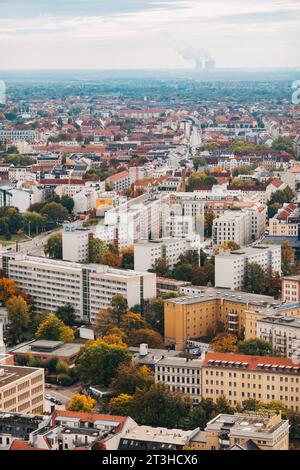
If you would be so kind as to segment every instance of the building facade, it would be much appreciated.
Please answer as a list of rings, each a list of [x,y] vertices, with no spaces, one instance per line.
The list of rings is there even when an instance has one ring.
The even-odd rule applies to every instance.
[[[260,401],[266,403],[276,400],[283,402],[289,410],[300,411],[300,365],[295,365],[290,358],[263,356],[251,356],[239,354],[225,353],[207,353],[205,357],[202,369],[202,394],[203,398],[209,398],[216,402],[217,398],[221,396],[225,396],[231,405],[236,405],[248,399],[255,399]]]
[[[36,368],[5,365],[1,365],[0,370],[0,410],[8,412],[35,413],[44,412],[44,370]]]

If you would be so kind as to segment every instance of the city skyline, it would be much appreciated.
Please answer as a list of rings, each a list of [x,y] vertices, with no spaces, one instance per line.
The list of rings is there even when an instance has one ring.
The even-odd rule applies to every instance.
[[[298,0],[284,1],[256,0],[249,4],[235,0],[224,1],[220,0],[135,0],[123,2],[118,0],[108,1],[83,0],[41,1],[30,0],[25,3],[18,0],[0,1],[0,53],[2,58],[0,69],[151,69],[192,69],[195,65],[195,51],[211,57],[216,63],[218,68],[256,68],[299,67],[299,38],[300,12]]]

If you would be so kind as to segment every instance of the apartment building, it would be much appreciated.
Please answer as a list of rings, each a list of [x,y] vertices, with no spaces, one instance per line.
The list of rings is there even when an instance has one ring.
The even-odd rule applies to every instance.
[[[50,420],[49,416],[25,413],[14,413],[1,410],[0,413],[0,450],[33,450],[28,443],[31,443],[35,434],[48,428]]]
[[[180,289],[186,296],[166,300],[164,304],[164,312],[165,340],[166,344],[175,344],[176,350],[183,350],[187,340],[199,338],[215,332],[220,324],[228,331],[241,337],[244,335],[246,324],[246,312],[250,310],[256,311],[266,309],[276,305],[280,305],[280,302],[276,302],[272,297],[247,293],[209,288],[201,288],[194,286],[188,286]]]
[[[282,356],[287,357],[298,356],[300,361],[300,316],[296,317],[282,316],[278,315],[273,317],[267,317],[257,320],[256,325],[256,337],[263,340],[268,341],[271,345],[273,350],[280,354]]]
[[[58,307],[68,304],[73,305],[78,320],[89,322],[94,322],[96,316],[100,309],[109,307],[112,299],[116,294],[122,294],[127,300],[129,308],[137,304],[141,304],[144,300],[156,298],[156,274],[112,268],[104,265],[74,263],[46,258],[33,257],[17,253],[10,253],[2,257],[3,268],[8,277],[15,280],[18,287],[34,298],[36,308],[38,312],[49,311],[55,313]]]
[[[181,287],[191,286],[191,282],[183,281],[179,281],[172,279],[160,277],[157,277],[157,294],[159,295],[171,292],[178,293],[179,295]]]
[[[105,180],[107,185],[112,187],[112,189],[118,192],[122,192],[125,191],[130,188],[131,184],[131,180],[130,175],[128,171],[125,171],[118,173],[109,177]]]
[[[274,217],[269,219],[269,235],[271,236],[294,237],[298,237],[299,232],[300,214],[299,210],[298,205],[293,203],[284,204],[282,208],[278,210],[277,214]]]
[[[250,216],[247,212],[239,211],[227,211],[218,218],[214,220],[213,224],[212,233],[212,239],[214,245],[220,245],[225,242],[231,240],[235,242],[241,246],[248,244],[251,240],[252,231],[251,230]]]
[[[35,130],[22,130],[18,129],[16,130],[0,130],[0,141],[3,142],[10,142],[15,143],[19,141],[25,140],[29,142],[31,142],[35,140],[37,136],[37,134]]]
[[[89,229],[85,228],[76,228],[76,226],[70,225],[64,226],[62,236],[63,258],[64,261],[79,262],[87,262],[89,257],[89,242],[93,236]]]
[[[237,290],[242,288],[249,263],[256,263],[260,265],[265,272],[277,273],[281,274],[281,246],[273,245],[258,245],[255,247],[248,247],[230,252],[225,252],[215,256],[215,284],[216,288],[225,288]]]
[[[170,208],[167,203],[169,196],[163,196],[158,199],[151,199],[149,195],[142,195],[106,212],[104,223],[102,230],[100,225],[97,229],[97,234],[103,231],[114,237],[114,241],[120,248],[129,246],[141,240],[157,239],[161,238],[162,234],[163,221],[169,216]]]
[[[300,303],[275,303],[262,309],[258,305],[256,308],[252,308],[244,312],[245,323],[244,328],[244,336],[246,340],[252,339],[257,337],[257,322],[265,317],[271,318],[286,317],[300,317]]]
[[[167,385],[171,391],[182,393],[189,396],[194,402],[199,402],[201,399],[201,374],[202,360],[198,359],[188,360],[190,359],[175,357],[165,357],[155,364],[155,382],[161,382]]]
[[[282,277],[281,284],[281,297],[283,302],[299,302],[300,300],[300,275],[295,275],[293,276],[286,276]]]
[[[138,243],[134,244],[134,269],[140,271],[146,271],[152,268],[156,261],[160,259],[165,259],[169,264],[170,268],[173,268],[178,261],[181,255],[185,254],[187,247],[186,239],[182,238],[162,238],[164,239],[156,240],[142,241]]]
[[[208,352],[205,357],[202,368],[202,397],[211,399],[215,402],[219,396],[225,396],[231,405],[236,405],[248,399],[255,399],[265,403],[275,400],[281,401],[290,409],[294,411],[300,411],[300,365],[295,365],[293,361],[289,358],[264,356],[251,356],[239,354],[225,353],[212,353]]]
[[[246,413],[235,413],[234,415],[220,414],[211,420],[207,425],[205,431],[206,437],[205,450],[263,450],[276,451],[289,450],[289,424],[288,420],[283,420],[280,414],[272,413],[265,413],[250,412]]]
[[[43,412],[44,408],[44,370],[42,369],[27,367],[21,367],[3,364],[0,368],[0,411],[12,412],[33,413]]]

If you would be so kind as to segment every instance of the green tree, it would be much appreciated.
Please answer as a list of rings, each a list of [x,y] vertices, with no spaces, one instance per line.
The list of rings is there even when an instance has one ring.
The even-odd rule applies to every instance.
[[[73,198],[70,197],[66,195],[65,195],[61,197],[60,202],[62,206],[66,208],[69,214],[71,214],[73,212],[74,206],[74,202]]]
[[[249,263],[246,272],[244,280],[244,289],[245,291],[258,294],[264,292],[266,288],[266,274],[261,266],[257,263]]]
[[[107,250],[107,246],[104,241],[98,238],[93,238],[89,240],[89,253],[88,262],[91,263],[99,264],[100,262],[100,256],[101,256],[103,252]]]
[[[256,338],[254,339],[246,340],[238,342],[237,346],[238,348],[238,352],[242,354],[251,355],[264,356],[268,356],[272,354],[272,348],[270,344],[266,341]]]
[[[29,225],[31,233],[44,231],[45,227],[46,227],[47,219],[38,213],[36,212],[30,212],[28,211],[23,214],[23,218],[24,228],[27,233],[29,230]]]
[[[103,341],[98,341],[98,342],[85,347],[77,359],[76,364],[77,369],[81,383],[86,386],[95,384],[104,386],[108,386],[117,373],[118,366],[122,363],[130,363],[130,355],[124,348],[114,344],[108,344]]]
[[[59,307],[56,312],[56,316],[61,320],[67,325],[69,326],[73,326],[76,320],[76,316],[74,307],[70,304],[66,304],[66,305]]]
[[[157,274],[157,276],[164,277],[168,277],[170,273],[170,267],[169,262],[167,258],[160,258],[156,260],[155,261],[152,267],[149,271]]]
[[[8,327],[8,339],[10,343],[15,344],[20,342],[25,339],[29,323],[30,316],[29,313],[29,308],[25,300],[20,296],[13,296],[6,302],[6,306],[9,324]]]
[[[49,237],[44,246],[44,250],[45,254],[51,258],[56,259],[62,259],[63,255],[62,250],[62,234],[60,233],[55,233]]]
[[[49,222],[57,224],[58,222],[62,222],[67,219],[68,215],[68,211],[67,210],[62,204],[54,202],[50,202],[45,205],[44,206],[41,210],[41,214],[46,217]]]
[[[193,268],[192,264],[188,263],[180,264],[179,262],[174,268],[173,272],[172,277],[176,279],[176,280],[191,281],[193,273]]]
[[[122,322],[123,318],[123,317],[128,311],[128,304],[127,299],[120,294],[116,294],[112,299],[111,303],[111,307],[109,311],[117,326],[120,326]]]

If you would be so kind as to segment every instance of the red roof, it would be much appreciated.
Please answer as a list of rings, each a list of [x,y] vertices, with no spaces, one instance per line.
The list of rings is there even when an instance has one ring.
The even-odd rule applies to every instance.
[[[87,413],[81,412],[77,412],[62,410],[55,410],[52,416],[52,424],[54,424],[57,417],[74,418],[78,418],[84,422],[89,422],[93,423],[97,420],[118,422],[119,424],[117,431],[121,431],[128,417],[117,416],[102,414]]]
[[[231,361],[235,362],[248,363],[246,370],[256,370],[263,371],[258,366],[258,364],[265,364],[281,366],[288,367],[294,367],[296,366],[291,358],[280,357],[266,356],[254,356],[239,354],[230,353],[226,353],[208,352],[205,357],[203,366],[209,366],[216,367],[207,363],[211,360],[227,361],[227,362]],[[298,367],[298,371],[295,370],[291,371],[300,375],[300,367]]]
[[[12,444],[11,445],[9,450],[18,451],[34,451],[45,450],[47,449],[34,448],[29,445],[26,441],[20,440],[14,440]]]

